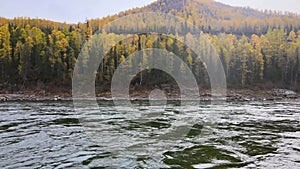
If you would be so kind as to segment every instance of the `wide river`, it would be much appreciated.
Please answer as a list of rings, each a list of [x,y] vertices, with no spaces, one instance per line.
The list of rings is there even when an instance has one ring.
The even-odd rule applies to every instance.
[[[117,110],[111,101],[100,101],[98,109],[86,107],[75,111],[72,101],[11,102],[0,103],[0,168],[300,168],[300,100],[295,101],[228,103],[188,105],[181,106],[176,103],[169,102],[166,107],[152,105],[142,102],[134,102],[136,111],[132,110],[125,106]]]

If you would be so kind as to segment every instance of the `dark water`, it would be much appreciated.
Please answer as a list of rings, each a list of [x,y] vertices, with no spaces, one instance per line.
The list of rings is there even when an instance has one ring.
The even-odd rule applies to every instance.
[[[73,102],[12,102],[0,103],[0,168],[300,168],[300,101],[278,102],[266,102],[234,103],[211,105],[203,104],[196,106],[181,107],[171,103],[165,108],[154,106],[150,108],[139,102],[135,103],[139,111],[130,113],[141,113],[140,117],[127,117],[125,106],[123,112],[119,112],[114,109],[111,102],[100,102],[100,111],[87,108],[88,116],[76,113],[73,108]]]

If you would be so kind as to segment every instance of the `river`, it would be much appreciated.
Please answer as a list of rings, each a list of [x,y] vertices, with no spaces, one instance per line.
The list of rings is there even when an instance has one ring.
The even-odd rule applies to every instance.
[[[84,109],[89,114],[81,114],[75,111],[72,101],[6,102],[0,103],[0,168],[300,168],[300,103],[298,99],[293,101],[279,101],[223,103],[215,104],[202,103],[198,105],[187,105],[183,106],[170,102],[166,107],[158,106],[149,106],[143,102],[135,102],[136,112],[126,113],[126,107],[122,108],[124,112],[117,111],[111,101],[100,101],[98,110],[92,109]]]

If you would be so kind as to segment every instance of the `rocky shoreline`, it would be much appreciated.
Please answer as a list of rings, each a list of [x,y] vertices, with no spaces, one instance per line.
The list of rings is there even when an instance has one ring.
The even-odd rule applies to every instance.
[[[260,90],[242,89],[228,89],[227,92],[226,101],[230,102],[245,101],[268,101],[268,100],[272,101],[288,99],[288,100],[300,98],[300,94],[291,90],[283,89]],[[69,101],[73,100],[71,93],[49,93],[33,91],[27,91],[25,92],[0,94],[0,102],[9,101],[58,101],[60,100],[65,101]],[[140,92],[131,93],[130,98],[132,100],[148,100],[149,96],[149,91],[144,91]],[[208,101],[218,99],[217,97],[212,96],[209,90],[200,91],[201,96],[198,100],[204,101]],[[96,95],[96,100],[112,100],[111,93],[101,93]],[[175,92],[169,92],[165,94],[168,100],[180,100],[180,95]]]

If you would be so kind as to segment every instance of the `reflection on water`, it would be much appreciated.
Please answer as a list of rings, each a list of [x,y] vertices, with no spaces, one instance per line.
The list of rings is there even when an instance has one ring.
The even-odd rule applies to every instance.
[[[88,114],[78,114],[74,111],[72,102],[12,102],[0,103],[0,168],[96,168],[107,167],[118,168],[122,167],[127,168],[263,168],[267,167],[286,168],[300,168],[300,126],[299,122],[300,112],[300,101],[278,102],[266,102],[234,103],[210,105],[204,103],[197,106],[188,106],[178,109],[178,103],[170,103],[166,108],[156,107],[149,107],[141,101],[135,103],[139,110],[131,113],[139,114],[138,116],[129,118],[126,113],[126,106],[123,112],[117,112],[113,107],[113,103],[108,101],[100,101],[100,111],[85,109]],[[208,125],[210,114],[214,115],[214,125]],[[178,133],[185,133],[177,137]]]

